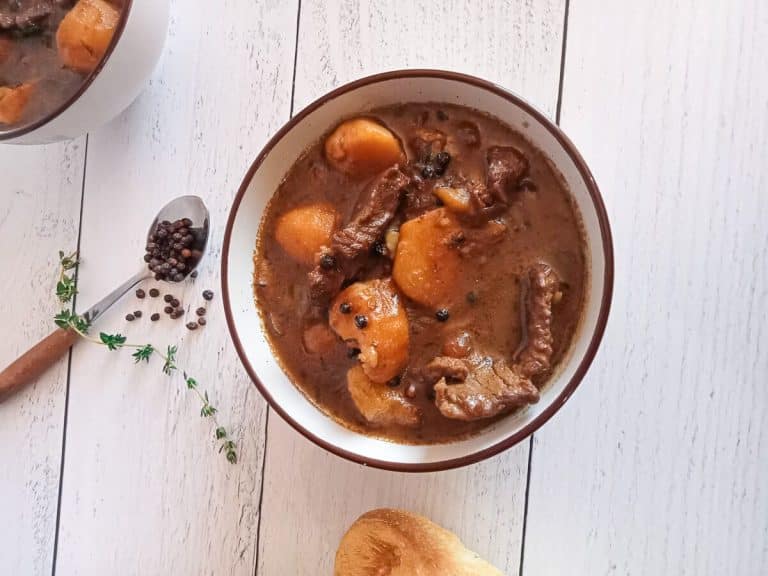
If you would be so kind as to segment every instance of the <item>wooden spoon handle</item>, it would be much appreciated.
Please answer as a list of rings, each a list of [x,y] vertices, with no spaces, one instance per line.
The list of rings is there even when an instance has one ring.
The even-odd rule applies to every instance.
[[[42,374],[62,357],[78,338],[76,333],[69,330],[58,329],[39,342],[0,373],[0,403],[6,399]]]

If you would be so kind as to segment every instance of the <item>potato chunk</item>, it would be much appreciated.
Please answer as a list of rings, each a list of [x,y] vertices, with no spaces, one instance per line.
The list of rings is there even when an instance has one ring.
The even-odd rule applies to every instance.
[[[393,278],[403,293],[413,300],[427,306],[436,307],[449,305],[456,296],[458,279],[460,271],[460,256],[458,250],[451,244],[462,228],[453,214],[444,208],[438,208],[406,222],[401,225],[398,244],[393,267]]]
[[[469,192],[463,188],[456,188],[439,186],[435,188],[433,193],[438,197],[449,210],[455,213],[468,213],[471,209],[471,200]]]
[[[386,127],[373,120],[365,118],[358,118],[342,122],[325,141],[325,154],[328,161],[334,168],[355,178],[362,178],[373,175],[393,165],[405,160],[400,142]]]
[[[12,88],[8,87],[0,87],[0,123],[7,124],[13,124],[18,122],[34,89],[33,84],[25,83]]]
[[[67,14],[62,20],[57,31],[56,39],[59,56],[66,66],[82,73],[87,73],[93,71],[101,61],[111,41],[120,17],[119,11],[105,0],[80,0]]]
[[[329,312],[329,322],[334,331],[344,340],[353,342],[361,351],[358,357],[367,376],[376,383],[385,383],[399,375],[405,368],[408,362],[409,349],[409,325],[406,313],[399,296],[390,279],[377,279],[353,284],[344,290],[334,299]]]
[[[338,219],[338,214],[330,204],[320,203],[298,207],[282,215],[277,221],[275,232],[276,239],[281,246],[291,257],[300,262],[309,265],[313,265],[315,256],[323,246],[328,245]]]
[[[399,393],[383,384],[373,382],[366,374],[363,367],[355,366],[347,372],[347,384],[352,400],[361,414],[369,424],[381,426],[392,426],[415,427],[419,425],[421,420],[421,413],[419,409],[404,398]]]

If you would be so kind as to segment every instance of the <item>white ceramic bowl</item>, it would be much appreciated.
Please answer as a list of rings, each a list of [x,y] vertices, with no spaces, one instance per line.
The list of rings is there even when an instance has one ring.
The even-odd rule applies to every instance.
[[[613,260],[611,236],[606,213],[596,184],[581,156],[563,133],[540,112],[518,97],[491,83],[469,76],[434,70],[405,70],[372,76],[338,88],[301,111],[272,138],[250,168],[239,190],[230,214],[225,235],[222,268],[223,293],[228,325],[238,353],[250,376],[273,408],[297,430],[319,445],[345,458],[368,465],[402,471],[425,471],[446,469],[476,462],[495,454],[519,442],[547,421],[569,398],[585,374],[599,346],[609,313],[613,281]],[[503,419],[470,438],[446,444],[428,445],[403,445],[370,437],[341,426],[314,406],[289,380],[274,357],[254,302],[252,280],[253,268],[252,257],[264,208],[286,173],[300,154],[342,119],[377,107],[406,102],[444,102],[464,105],[493,115],[524,135],[546,154],[563,175],[578,206],[585,226],[591,273],[583,317],[571,348],[542,392],[540,402]]]
[[[19,144],[41,144],[78,137],[111,120],[131,104],[146,84],[161,54],[167,33],[169,18],[169,0],[126,0],[117,29],[104,57],[97,67],[83,82],[74,95],[47,115],[31,123],[0,132],[0,141]]]

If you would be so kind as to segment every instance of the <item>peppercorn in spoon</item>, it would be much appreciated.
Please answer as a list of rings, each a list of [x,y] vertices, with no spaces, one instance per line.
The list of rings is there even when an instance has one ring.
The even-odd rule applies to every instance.
[[[145,280],[153,278],[159,281],[180,282],[195,270],[204,255],[209,235],[209,211],[200,197],[188,195],[179,197],[164,206],[157,215],[148,232],[143,265],[134,275],[81,315],[90,326],[105,312],[133,287]],[[0,402],[37,378],[65,354],[78,338],[78,334],[72,329],[58,329],[39,342],[0,373]]]

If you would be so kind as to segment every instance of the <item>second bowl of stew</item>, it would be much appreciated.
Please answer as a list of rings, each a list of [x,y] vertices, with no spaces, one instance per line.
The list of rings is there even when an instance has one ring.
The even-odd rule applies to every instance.
[[[610,306],[613,263],[609,225],[597,186],[579,153],[557,127],[522,99],[480,79],[448,72],[412,70],[372,76],[335,90],[294,117],[269,143],[248,172],[235,200],[226,231],[222,274],[228,324],[244,366],[273,408],[305,436],[332,452],[360,463],[397,470],[436,470],[473,463],[515,444],[545,422],[567,399],[584,376],[600,342]]]

